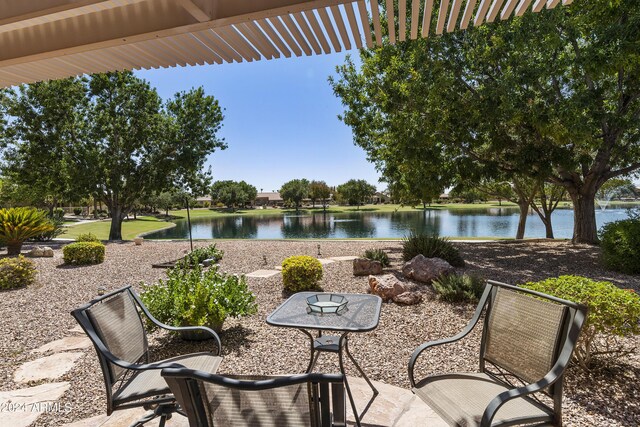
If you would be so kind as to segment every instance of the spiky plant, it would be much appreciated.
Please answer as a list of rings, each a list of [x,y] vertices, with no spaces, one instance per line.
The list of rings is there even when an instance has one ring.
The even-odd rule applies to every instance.
[[[18,208],[0,209],[0,243],[7,245],[8,255],[19,255],[24,241],[35,236],[52,231],[54,227],[44,211],[33,208],[20,207]]]

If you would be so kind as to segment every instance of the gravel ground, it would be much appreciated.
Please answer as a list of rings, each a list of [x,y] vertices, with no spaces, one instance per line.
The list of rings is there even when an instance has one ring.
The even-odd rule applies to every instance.
[[[63,266],[61,250],[56,249],[54,258],[35,259],[38,269],[38,284],[29,288],[3,292],[0,301],[0,391],[21,388],[11,380],[17,365],[37,358],[29,351],[46,343],[69,335],[68,330],[77,325],[68,312],[96,296],[99,286],[111,290],[129,284],[151,283],[164,276],[165,270],[151,268],[151,264],[176,259],[189,247],[185,242],[148,242],[136,247],[132,243],[108,244],[105,262],[101,265],[71,268]],[[406,367],[411,352],[422,342],[452,335],[461,330],[473,313],[474,306],[441,303],[426,289],[424,301],[416,306],[403,307],[391,303],[383,305],[379,327],[372,332],[350,335],[351,350],[371,379],[409,388]],[[287,298],[282,292],[281,275],[270,278],[248,278],[249,286],[257,296],[260,311],[251,317],[228,320],[221,335],[224,358],[220,373],[282,374],[300,372],[306,369],[308,342],[304,335],[294,330],[267,326],[264,318]],[[575,246],[566,242],[486,243],[457,243],[467,261],[465,271],[513,284],[565,274],[576,274],[613,282],[622,287],[640,291],[640,277],[607,272],[598,266],[598,249],[587,246]],[[565,426],[640,426],[640,358],[634,354],[616,365],[587,375],[573,368],[567,373],[563,406]],[[390,254],[393,269],[400,268],[400,243],[379,241],[224,241],[217,243],[225,252],[221,269],[231,273],[246,273],[279,265],[286,256],[303,254],[317,256],[319,242],[322,257],[356,255],[369,248],[383,248]],[[104,386],[96,356],[91,348],[61,380],[71,381],[71,388],[61,399],[62,404],[71,403],[72,411],[62,414],[43,414],[34,426],[54,426],[103,413],[105,409]],[[423,360],[425,371],[476,370],[478,333],[460,343],[431,353]],[[325,266],[321,286],[325,291],[361,293],[368,287],[366,277],[353,277],[351,262],[336,262]],[[186,343],[171,335],[154,333],[150,340],[153,358],[206,349],[211,343]],[[321,355],[317,370],[337,371],[335,355]],[[637,338],[627,344],[638,345]],[[268,266],[264,265],[263,256],[267,256]],[[347,366],[348,375],[356,373]]]

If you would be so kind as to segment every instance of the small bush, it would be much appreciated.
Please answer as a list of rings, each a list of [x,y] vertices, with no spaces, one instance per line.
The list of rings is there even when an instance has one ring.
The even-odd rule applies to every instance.
[[[612,358],[618,358],[629,353],[630,350],[621,345],[616,338],[640,334],[640,297],[630,290],[621,289],[609,282],[597,282],[587,278],[578,276],[561,276],[537,282],[523,284],[523,287],[586,305],[588,309],[588,315],[574,354],[574,358],[585,370],[590,368],[594,357],[605,356]]]
[[[630,219],[612,222],[605,225],[599,230],[599,237],[601,241],[602,255],[603,264],[610,269],[630,274],[636,274],[640,273],[640,218],[632,218]]]
[[[433,287],[438,294],[440,299],[447,302],[466,302],[473,303],[479,300],[484,290],[486,282],[482,277],[464,274],[465,275],[449,274],[440,277],[432,282]]]
[[[32,208],[22,207],[16,208],[0,209],[0,244],[6,245],[8,250],[8,255],[16,255],[20,254],[23,242],[31,238],[53,231],[54,226],[49,219],[45,211]]]
[[[82,265],[97,264],[104,262],[105,250],[105,246],[99,242],[93,242],[77,242],[66,245],[63,249],[63,257],[66,264]]]
[[[100,240],[94,234],[90,233],[84,233],[79,235],[76,239],[76,242],[100,242]]]
[[[33,284],[35,282],[36,272],[35,264],[21,255],[16,258],[8,258],[0,259],[0,289],[2,290],[20,288]]]
[[[310,256],[293,256],[284,260],[282,264],[282,272],[284,289],[290,292],[297,292],[311,290],[317,288],[317,282],[322,279],[323,272],[321,263],[317,259]]]
[[[63,218],[65,214],[65,212],[63,208],[55,208],[53,211],[53,218]]]
[[[64,232],[64,220],[62,217],[58,217],[54,216],[53,218],[49,218],[49,221],[52,227],[49,231],[46,231],[28,240],[31,240],[41,242],[50,241],[60,235]]]
[[[216,262],[222,259],[224,252],[216,247],[215,243],[206,247],[197,248],[188,254],[181,260],[177,263],[176,267],[190,268],[194,267],[200,264],[204,261],[208,259],[212,259],[216,261]]]
[[[383,250],[379,249],[367,249],[362,257],[371,260],[380,262],[383,267],[387,267],[391,264],[388,256]]]
[[[464,267],[465,263],[458,250],[448,239],[440,237],[436,235],[431,236],[429,235],[412,233],[403,239],[403,250],[402,255],[404,261],[409,261],[419,254],[429,258],[440,258],[445,260],[451,265],[455,267]]]
[[[73,209],[73,211],[74,215],[78,216],[82,214],[82,208],[77,207]]]
[[[143,285],[143,291],[140,296],[152,315],[162,322],[174,326],[207,326],[219,333],[226,318],[244,316],[257,313],[257,306],[255,296],[248,288],[244,276],[229,275],[219,272],[217,267],[206,270],[197,265],[192,269],[174,268],[168,271],[166,280],[160,280],[156,285]]]

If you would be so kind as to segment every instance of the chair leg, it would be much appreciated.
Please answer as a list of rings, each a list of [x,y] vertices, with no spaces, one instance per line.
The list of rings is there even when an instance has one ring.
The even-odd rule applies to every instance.
[[[178,406],[175,404],[161,404],[153,407],[153,412],[146,415],[129,426],[132,427],[143,427],[147,423],[157,418],[160,418],[158,427],[164,427],[167,419],[171,419],[173,413],[178,411]],[[152,409],[148,407],[150,406],[145,406],[145,409]]]

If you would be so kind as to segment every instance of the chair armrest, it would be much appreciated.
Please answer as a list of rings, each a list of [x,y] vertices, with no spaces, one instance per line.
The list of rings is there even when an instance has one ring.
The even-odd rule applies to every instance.
[[[418,357],[426,350],[429,348],[455,342],[465,337],[471,332],[478,322],[481,316],[483,310],[488,300],[492,287],[488,284],[485,289],[472,318],[461,332],[452,337],[437,340],[424,343],[415,349],[410,358],[408,365],[408,374],[411,385],[411,387],[415,387],[416,383],[414,376],[414,367]]]

